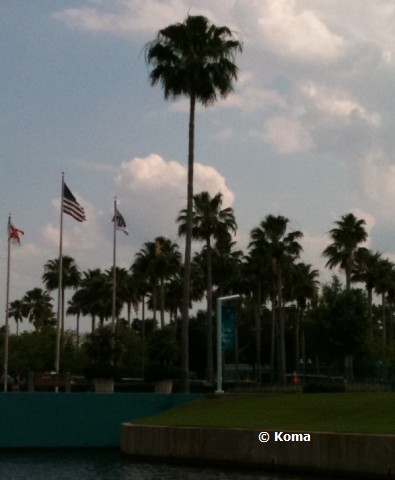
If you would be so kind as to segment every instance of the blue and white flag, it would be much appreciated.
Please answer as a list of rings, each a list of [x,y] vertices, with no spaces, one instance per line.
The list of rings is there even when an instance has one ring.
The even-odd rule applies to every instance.
[[[112,220],[114,222],[115,220],[115,225],[117,230],[121,230],[122,231],[127,235],[129,234],[127,228],[126,223],[124,218],[118,210],[119,209],[116,209],[116,213]]]

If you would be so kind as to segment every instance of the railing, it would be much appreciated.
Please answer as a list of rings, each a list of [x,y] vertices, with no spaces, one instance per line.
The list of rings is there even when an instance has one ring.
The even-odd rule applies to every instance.
[[[70,373],[61,374],[46,372],[42,373],[30,372],[28,376],[27,388],[29,392],[38,391],[61,391],[70,392],[71,390],[72,378]]]

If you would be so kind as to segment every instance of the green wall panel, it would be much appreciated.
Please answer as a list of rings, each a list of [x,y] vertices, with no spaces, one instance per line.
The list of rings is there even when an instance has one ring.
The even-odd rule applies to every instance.
[[[121,424],[166,410],[200,398],[199,394],[192,394],[116,393],[111,394],[87,393],[18,393],[0,393],[0,448],[45,448],[100,447],[119,446],[120,438]]]

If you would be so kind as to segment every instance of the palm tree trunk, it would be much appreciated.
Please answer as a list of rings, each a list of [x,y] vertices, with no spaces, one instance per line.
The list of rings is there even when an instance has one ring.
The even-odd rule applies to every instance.
[[[189,305],[191,261],[192,225],[193,182],[194,156],[194,131],[195,109],[196,98],[193,91],[190,96],[189,134],[188,157],[187,203],[186,234],[185,246],[183,290],[182,322],[181,341],[181,392],[189,392]]]
[[[385,292],[383,292],[382,295],[382,313],[381,317],[382,325],[382,352],[384,361],[386,362],[387,358],[387,329],[386,308],[386,303]]]
[[[276,341],[275,343],[276,334],[275,336],[276,328],[276,302],[274,293],[272,291],[271,298],[271,304],[272,308],[271,315],[271,338],[270,361],[270,365],[271,371],[270,378],[272,384],[274,380],[274,369],[275,349]]]
[[[127,303],[127,318],[128,328],[130,331],[131,327],[131,303],[129,300]]]
[[[353,381],[353,355],[346,355],[344,361],[345,359],[345,378],[349,381]],[[351,261],[348,261],[345,267],[346,283],[346,290],[349,291],[351,290]]]
[[[283,304],[282,287],[282,276],[281,267],[277,266],[277,292],[279,312],[279,345],[280,349],[279,353],[280,365],[280,380],[282,385],[286,385],[286,362],[285,339],[285,308]]]
[[[141,331],[142,337],[142,371],[141,375],[144,380],[145,376],[145,296],[143,293],[142,298],[142,316],[141,314],[142,327]]]
[[[373,317],[372,313],[373,293],[372,288],[368,288],[367,290],[368,306],[368,338],[371,345],[373,341]]]
[[[206,239],[207,255],[207,319],[207,379],[209,383],[212,383],[214,378],[213,355],[213,347],[212,324],[212,254],[211,247],[210,236]]]
[[[76,328],[76,342],[77,350],[79,347],[79,339],[80,333],[79,335],[80,329],[80,314],[78,311],[77,315]]]
[[[346,289],[348,292],[351,288],[351,266],[347,265],[345,266],[346,284]]]
[[[161,329],[165,328],[164,327],[164,312],[165,308],[164,299],[164,280],[163,275],[160,279],[160,317]]]
[[[255,345],[256,351],[256,380],[258,385],[262,384],[261,383],[261,320],[260,316],[261,304],[261,282],[259,278],[257,281],[256,291],[255,312],[255,323],[256,341]]]
[[[154,280],[154,283],[152,291],[152,295],[153,313],[153,319],[156,324],[157,310],[157,289],[156,280]]]
[[[301,318],[303,318],[303,309],[299,306],[297,309],[297,313],[295,325],[295,367],[295,371],[299,371],[300,351],[300,330]]]

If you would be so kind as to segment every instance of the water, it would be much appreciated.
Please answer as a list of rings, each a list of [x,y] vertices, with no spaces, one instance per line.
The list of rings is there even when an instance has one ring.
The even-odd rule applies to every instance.
[[[0,452],[0,479],[16,480],[99,480],[202,480],[302,480],[307,478],[311,480],[318,480],[318,477],[310,477],[252,472],[231,469],[191,467],[178,465],[167,465],[156,463],[138,462],[121,456],[118,451],[107,450],[50,451],[18,452]]]

